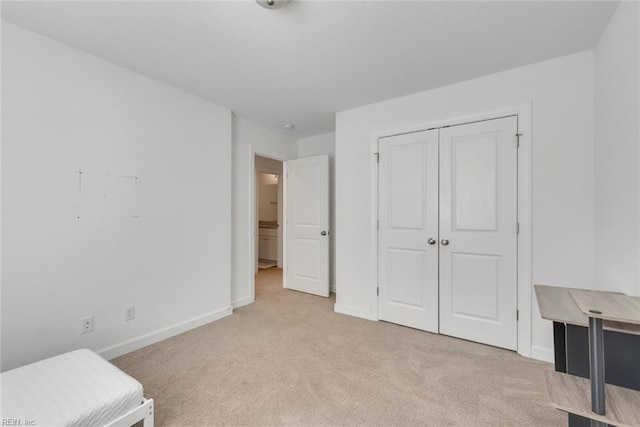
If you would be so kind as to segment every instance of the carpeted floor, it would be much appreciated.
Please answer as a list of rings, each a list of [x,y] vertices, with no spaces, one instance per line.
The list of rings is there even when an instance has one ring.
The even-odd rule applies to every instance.
[[[256,302],[237,310],[231,316],[113,360],[116,365],[136,378],[143,384],[146,396],[156,400],[156,426],[328,426],[349,425],[395,426],[442,425],[475,426],[566,426],[566,415],[548,406],[543,371],[552,369],[552,365],[521,357],[512,352],[382,322],[373,322],[333,313],[334,298],[328,299],[281,289],[281,269],[273,268],[259,272],[256,289]]]

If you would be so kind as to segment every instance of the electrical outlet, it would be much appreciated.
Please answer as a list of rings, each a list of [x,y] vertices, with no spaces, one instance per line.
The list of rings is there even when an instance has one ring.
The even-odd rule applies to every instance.
[[[82,319],[82,326],[81,333],[84,334],[93,332],[94,328],[94,318],[93,316],[89,316]]]
[[[135,317],[135,305],[131,305],[126,307],[125,308],[125,321],[129,321],[134,319]]]

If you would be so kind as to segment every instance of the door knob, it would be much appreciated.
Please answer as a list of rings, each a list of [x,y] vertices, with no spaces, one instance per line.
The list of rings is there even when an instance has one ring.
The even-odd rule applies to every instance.
[[[428,244],[430,245],[434,245],[436,242],[437,241],[433,238],[429,238],[428,240]]]
[[[323,236],[327,235],[327,232],[326,231],[322,231],[320,234]]]
[[[442,239],[441,242],[441,243],[443,246],[447,246],[449,243],[450,242],[446,239]]]

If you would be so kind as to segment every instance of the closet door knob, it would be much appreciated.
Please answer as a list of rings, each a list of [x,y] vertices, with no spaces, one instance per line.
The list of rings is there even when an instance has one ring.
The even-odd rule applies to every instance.
[[[442,239],[441,242],[441,243],[443,246],[447,246],[449,243],[450,242],[446,239]]]
[[[437,241],[433,238],[429,238],[428,240],[428,244],[430,245],[434,245],[436,242]]]
[[[327,235],[327,232],[326,231],[322,231],[320,234],[323,236]]]

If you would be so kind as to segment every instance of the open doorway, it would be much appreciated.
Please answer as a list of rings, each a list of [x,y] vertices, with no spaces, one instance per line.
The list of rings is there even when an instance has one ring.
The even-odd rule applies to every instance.
[[[281,175],[272,173],[258,172],[258,230],[258,270],[276,267],[278,264],[278,245],[277,232],[279,227],[278,214],[278,185]]]
[[[254,261],[255,269],[254,274],[258,275],[271,269],[281,269],[283,264],[283,230],[282,226],[283,216],[283,190],[282,181],[283,165],[282,161],[261,156],[255,154],[255,225],[255,248]]]

